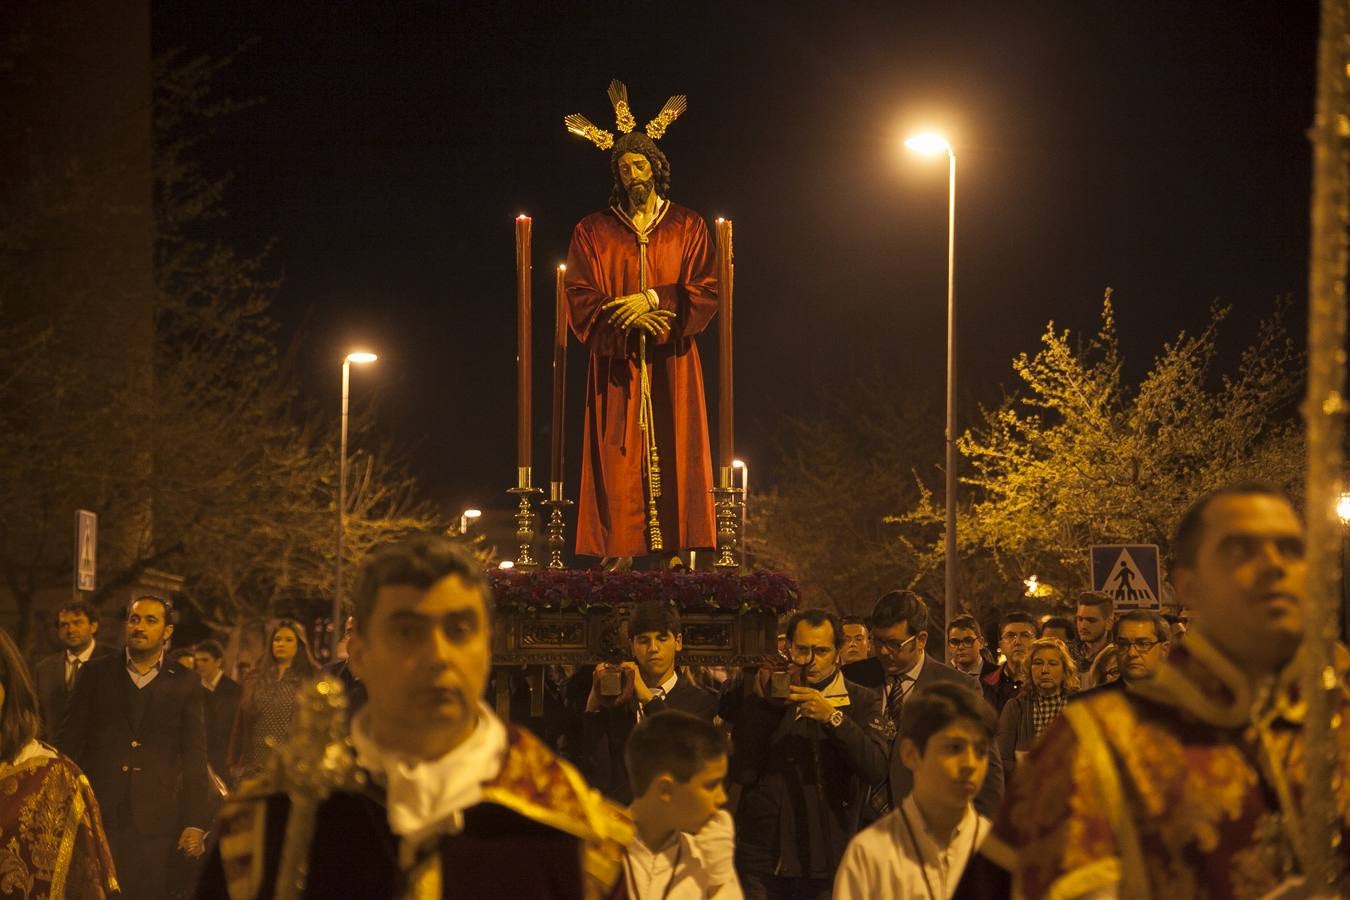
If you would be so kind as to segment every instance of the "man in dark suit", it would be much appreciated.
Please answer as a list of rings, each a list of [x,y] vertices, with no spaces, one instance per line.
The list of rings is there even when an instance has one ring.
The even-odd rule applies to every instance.
[[[735,810],[736,866],[746,897],[796,897],[827,898],[843,851],[859,827],[864,798],[886,779],[886,739],[879,729],[882,702],[876,691],[849,681],[837,665],[844,638],[839,618],[828,610],[812,609],[794,613],[786,629],[791,666],[786,691],[775,690],[772,668],[764,667],[727,686],[722,695],[720,715],[732,724],[732,755],[728,780],[742,791]]]
[[[35,667],[35,676],[41,716],[41,738],[49,743],[57,744],[57,733],[64,715],[69,697],[85,666],[96,659],[115,654],[115,648],[96,642],[99,624],[97,611],[88,601],[78,600],[62,605],[56,612],[57,635],[64,649],[39,661]]]
[[[679,676],[675,660],[682,647],[682,627],[678,611],[671,603],[648,601],[636,605],[629,616],[628,631],[632,661],[602,663],[596,668],[584,710],[580,753],[583,768],[594,786],[614,801],[627,805],[633,798],[623,751],[629,735],[639,719],[666,709],[679,709],[711,722],[716,715],[718,700],[712,693]],[[607,676],[619,689],[612,693],[605,690]]]
[[[213,772],[223,781],[229,781],[227,759],[232,730],[242,697],[242,687],[223,672],[223,649],[218,641],[208,639],[197,644],[193,650],[195,669],[204,689],[204,714],[206,733],[207,757]]]
[[[74,687],[60,734],[63,747],[88,776],[99,802],[124,896],[132,900],[160,898],[166,895],[165,876],[176,848],[189,856],[200,856],[209,819],[209,793],[202,689],[198,676],[164,656],[167,641],[172,634],[171,605],[161,598],[142,596],[132,601],[127,621],[126,653],[92,662]]]
[[[873,820],[902,800],[913,787],[912,771],[900,761],[898,743],[894,740],[902,707],[908,697],[929,685],[940,682],[957,683],[978,693],[977,687],[969,677],[926,654],[929,622],[928,609],[923,599],[910,590],[894,590],[877,600],[869,621],[874,657],[843,667],[847,679],[880,691],[886,730],[891,740],[888,790],[873,793],[864,814],[866,820]],[[991,755],[988,773],[974,803],[976,810],[987,817],[998,811],[1003,791],[1003,770],[995,752]]]

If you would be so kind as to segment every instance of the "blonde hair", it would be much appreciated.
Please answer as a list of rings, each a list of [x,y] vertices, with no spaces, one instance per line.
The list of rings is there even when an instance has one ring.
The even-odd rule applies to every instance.
[[[1080,687],[1080,681],[1077,667],[1064,641],[1058,638],[1050,637],[1036,639],[1030,644],[1026,663],[1028,673],[1031,662],[1038,651],[1049,650],[1054,652],[1060,657],[1065,675],[1063,690],[1066,694],[1078,691]]]

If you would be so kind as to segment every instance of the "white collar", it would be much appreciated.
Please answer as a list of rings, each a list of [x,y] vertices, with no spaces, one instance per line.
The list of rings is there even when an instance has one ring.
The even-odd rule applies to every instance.
[[[68,649],[66,652],[66,663],[69,665],[78,659],[81,664],[89,662],[95,647],[95,641],[91,640],[85,650],[78,654],[72,654]]]
[[[911,681],[916,682],[924,666],[927,656],[926,651],[920,653],[918,661],[910,670],[902,674],[908,677]]]
[[[386,790],[387,817],[391,829],[408,843],[415,844],[437,832],[456,833],[463,827],[463,811],[481,801],[481,785],[494,779],[500,772],[508,745],[507,728],[481,700],[478,705],[478,722],[473,732],[463,743],[435,761],[414,760],[380,747],[369,733],[366,709],[356,713],[351,728],[351,738],[359,762]]]
[[[668,698],[671,692],[674,688],[678,680],[678,669],[673,666],[668,677],[659,685],[658,689],[662,692],[662,696]]]
[[[204,685],[208,691],[214,692],[217,688],[223,676],[223,669],[216,672],[216,674],[212,680],[207,684]]]
[[[980,819],[972,804],[968,803],[962,818],[953,832],[946,848],[939,847],[928,828],[926,821],[911,792],[902,802],[901,807],[915,831],[915,836],[922,855],[921,863],[930,862],[930,854],[933,860],[955,848],[977,823]]]

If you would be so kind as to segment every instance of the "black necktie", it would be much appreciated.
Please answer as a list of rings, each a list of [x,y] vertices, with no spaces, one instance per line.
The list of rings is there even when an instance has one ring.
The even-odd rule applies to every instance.
[[[82,663],[79,658],[75,658],[71,664],[69,674],[66,681],[66,687],[68,691],[72,690],[75,681]]]

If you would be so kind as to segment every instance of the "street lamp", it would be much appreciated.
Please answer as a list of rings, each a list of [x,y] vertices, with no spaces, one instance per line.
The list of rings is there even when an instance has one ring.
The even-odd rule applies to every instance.
[[[342,374],[340,444],[337,525],[337,548],[335,570],[335,585],[332,616],[332,659],[337,658],[343,623],[343,567],[347,470],[347,453],[349,406],[349,385],[350,367],[352,363],[364,364],[376,361],[378,357],[372,353],[359,351],[350,353],[343,359]]]
[[[469,508],[462,511],[460,519],[460,532],[461,536],[467,534],[470,521],[479,519],[482,514],[481,510],[474,508]]]
[[[945,451],[946,467],[945,580],[945,610],[947,627],[960,612],[957,596],[956,545],[956,497],[957,489],[955,441],[956,435],[956,346],[955,323],[954,260],[956,157],[950,142],[939,134],[930,132],[912,136],[903,143],[912,151],[927,155],[947,154],[949,162],[949,203],[947,289],[947,362]]]

